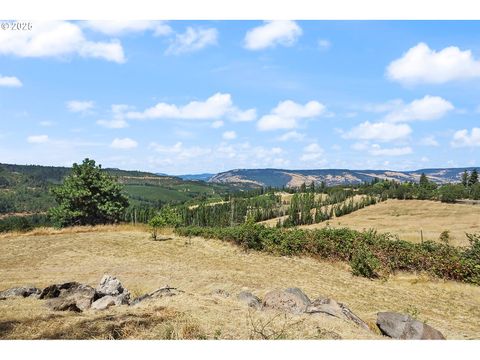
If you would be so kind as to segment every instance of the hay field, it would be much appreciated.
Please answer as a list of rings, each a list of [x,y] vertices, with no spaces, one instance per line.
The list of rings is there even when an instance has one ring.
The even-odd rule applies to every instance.
[[[39,232],[29,235],[8,235],[0,237],[0,289],[29,284],[41,287],[54,283],[73,280],[95,286],[104,273],[116,275],[135,296],[168,284],[186,292],[177,296],[161,299],[136,307],[121,306],[98,312],[88,311],[80,314],[48,311],[39,299],[11,299],[0,301],[0,338],[89,338],[196,339],[238,339],[261,338],[259,334],[252,331],[254,322],[257,327],[273,319],[266,331],[289,339],[383,339],[379,334],[366,331],[342,320],[325,316],[282,316],[270,311],[249,311],[247,307],[235,299],[240,290],[248,290],[261,297],[274,288],[300,287],[312,300],[320,295],[333,298],[344,303],[368,323],[374,323],[378,311],[410,311],[418,314],[418,318],[439,329],[448,339],[480,339],[480,287],[466,284],[434,280],[421,276],[399,274],[384,281],[353,277],[345,264],[320,261],[311,258],[279,257],[257,252],[246,253],[234,245],[218,241],[199,238],[186,239],[174,236],[168,241],[152,241],[147,232],[130,228],[106,229],[99,228],[94,231]],[[212,293],[217,288],[228,292],[232,295],[226,298]]]
[[[323,223],[303,226],[301,228],[317,228],[326,226],[339,227],[347,227],[358,230],[375,229],[380,232],[389,232],[397,235],[403,240],[417,242],[421,241],[420,229],[423,231],[424,240],[438,241],[441,232],[448,229],[452,237],[450,244],[460,246],[469,244],[464,232],[472,233],[480,231],[480,205],[462,204],[448,204],[435,201],[419,200],[400,200],[390,199],[384,202],[364,208],[344,216]]]

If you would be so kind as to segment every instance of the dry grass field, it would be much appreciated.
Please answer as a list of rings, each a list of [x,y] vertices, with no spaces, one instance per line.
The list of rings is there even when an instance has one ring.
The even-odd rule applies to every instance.
[[[433,201],[419,200],[398,200],[390,199],[384,202],[364,208],[347,215],[323,223],[304,226],[302,228],[315,228],[327,226],[338,227],[347,227],[358,230],[375,229],[380,232],[389,232],[397,235],[403,240],[417,242],[421,241],[420,229],[423,231],[424,240],[438,241],[441,232],[448,229],[452,237],[450,244],[460,246],[469,244],[465,232],[473,233],[480,232],[480,205],[462,204],[450,204]]]
[[[358,315],[370,324],[375,322],[377,312],[386,310],[417,313],[418,318],[437,328],[449,339],[480,339],[480,287],[471,285],[430,279],[424,276],[399,274],[386,280],[371,280],[351,276],[348,265],[295,257],[277,257],[265,253],[245,252],[233,245],[215,240],[197,238],[187,239],[174,236],[166,241],[152,241],[145,230],[126,227],[108,227],[52,231],[45,230],[25,235],[5,235],[0,237],[0,289],[29,284],[42,287],[55,283],[73,280],[95,286],[105,273],[117,276],[134,295],[140,295],[167,284],[184,291],[180,295],[156,300],[134,307],[122,306],[96,312],[89,310],[83,313],[53,312],[45,307],[42,300],[30,299],[9,299],[0,301],[0,339],[74,338],[81,339],[129,338],[156,339],[237,339],[263,338],[252,329],[265,325],[265,332],[270,338],[311,339],[385,339],[377,333],[366,331],[342,320],[325,316],[290,315],[286,316],[269,311],[251,311],[235,297],[242,290],[248,290],[261,297],[274,288],[299,287],[312,299],[320,295],[333,298],[346,304]],[[212,294],[217,288],[231,293],[230,298]]]

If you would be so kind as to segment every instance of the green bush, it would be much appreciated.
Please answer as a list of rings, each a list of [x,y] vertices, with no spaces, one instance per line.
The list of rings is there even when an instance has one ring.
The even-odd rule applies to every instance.
[[[366,245],[362,244],[357,248],[355,250],[350,261],[350,265],[352,270],[352,274],[356,276],[362,276],[368,278],[373,278],[378,277],[377,270],[379,268],[380,264],[379,260],[374,256],[370,250]]]

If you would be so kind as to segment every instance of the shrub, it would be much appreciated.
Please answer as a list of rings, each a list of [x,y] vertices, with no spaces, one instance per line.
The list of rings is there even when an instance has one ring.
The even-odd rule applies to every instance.
[[[350,263],[353,275],[358,276],[362,276],[368,278],[374,278],[378,276],[377,271],[380,265],[379,261],[373,254],[368,247],[362,244],[357,248],[356,248],[352,256]]]

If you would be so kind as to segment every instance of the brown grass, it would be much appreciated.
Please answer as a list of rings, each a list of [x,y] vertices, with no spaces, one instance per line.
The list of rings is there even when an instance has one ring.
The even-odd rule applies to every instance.
[[[347,227],[358,230],[375,229],[380,232],[389,232],[397,235],[403,240],[417,242],[421,241],[420,231],[423,231],[424,240],[438,241],[441,232],[448,229],[452,237],[451,244],[461,246],[470,244],[464,232],[472,233],[480,231],[480,205],[450,204],[433,201],[419,200],[395,200],[391,199],[384,202],[364,208],[347,215],[318,224],[303,226],[307,228],[317,228],[326,226],[339,227]]]
[[[34,339],[39,338],[109,338],[176,339],[193,338],[224,339],[277,338],[300,339],[382,339],[378,333],[370,333],[342,320],[324,316],[288,316],[269,311],[250,311],[234,297],[241,291],[248,290],[261,297],[274,288],[299,287],[313,299],[320,295],[333,298],[348,305],[355,313],[370,324],[374,324],[377,311],[414,311],[417,316],[443,332],[447,338],[462,339],[480,338],[480,287],[430,279],[426,277],[401,274],[384,281],[353,277],[346,265],[296,257],[277,257],[265,253],[245,252],[235,246],[215,240],[175,238],[167,241],[152,241],[148,233],[136,230],[106,231],[68,231],[45,235],[12,235],[0,237],[0,289],[29,284],[39,287],[70,280],[95,285],[104,273],[116,275],[136,296],[168,284],[185,291],[177,296],[159,299],[136,307],[123,306],[102,312],[88,311],[80,314],[51,312],[44,307],[42,300],[20,299],[0,301],[0,338]],[[230,298],[211,294],[218,288],[231,293]]]

